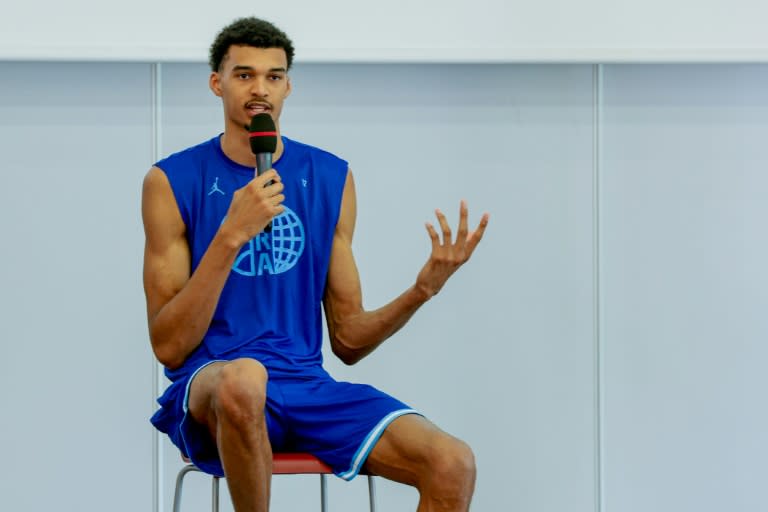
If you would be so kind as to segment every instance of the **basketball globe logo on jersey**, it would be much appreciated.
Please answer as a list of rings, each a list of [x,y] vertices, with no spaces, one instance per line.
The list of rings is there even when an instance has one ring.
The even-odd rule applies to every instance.
[[[305,245],[305,233],[303,224],[294,211],[285,206],[284,212],[273,219],[271,233],[262,232],[243,246],[232,268],[234,272],[244,276],[256,276],[280,274],[286,272],[295,266],[303,253]]]

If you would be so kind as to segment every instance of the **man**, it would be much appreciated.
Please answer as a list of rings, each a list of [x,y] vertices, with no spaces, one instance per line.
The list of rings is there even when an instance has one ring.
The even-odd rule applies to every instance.
[[[309,451],[330,465],[337,475],[350,480],[361,470],[415,486],[420,494],[419,511],[466,511],[474,489],[475,467],[473,454],[465,443],[445,433],[403,403],[371,387],[334,381],[322,368],[320,303],[324,305],[333,352],[347,364],[354,364],[399,330],[422,304],[438,293],[449,277],[471,256],[488,223],[487,213],[475,231],[467,232],[467,207],[462,201],[456,241],[442,212],[436,212],[442,237],[431,223],[427,227],[433,250],[412,287],[380,310],[363,311],[360,281],[351,249],[356,213],[355,184],[346,162],[326,152],[279,136],[272,169],[256,178],[247,127],[252,116],[268,111],[278,128],[283,102],[292,90],[288,74],[294,50],[287,36],[268,22],[246,17],[224,28],[211,47],[209,88],[222,100],[226,128],[220,136],[159,161],[144,178],[142,211],[146,237],[144,279],[152,349],[172,382],[159,401],[161,407],[151,420],[202,470],[225,476],[237,512],[268,510],[272,451]]]

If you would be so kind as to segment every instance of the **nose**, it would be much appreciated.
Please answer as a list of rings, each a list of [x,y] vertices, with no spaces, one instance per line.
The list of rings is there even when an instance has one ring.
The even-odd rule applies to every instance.
[[[251,84],[251,95],[258,97],[266,97],[268,94],[265,77],[257,76],[252,79]]]

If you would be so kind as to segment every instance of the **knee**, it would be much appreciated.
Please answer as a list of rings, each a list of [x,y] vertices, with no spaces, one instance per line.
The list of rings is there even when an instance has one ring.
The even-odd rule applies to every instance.
[[[433,444],[430,451],[429,464],[429,472],[432,487],[437,489],[440,496],[461,502],[468,502],[471,498],[474,488],[476,477],[476,465],[473,451],[465,442],[449,436],[445,436]]]
[[[213,408],[219,421],[224,420],[237,424],[249,425],[263,416],[266,397],[267,370],[259,362],[251,359],[237,359],[224,365],[217,376],[213,394]]]

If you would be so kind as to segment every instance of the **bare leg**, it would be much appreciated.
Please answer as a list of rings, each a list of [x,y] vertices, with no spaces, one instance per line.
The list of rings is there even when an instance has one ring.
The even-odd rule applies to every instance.
[[[372,473],[393,480],[415,486],[421,494],[417,512],[468,512],[475,484],[476,472],[474,456],[470,448],[462,441],[445,433],[423,417],[416,415],[404,415],[392,422],[387,428],[368,457],[365,468]]]
[[[261,364],[252,359],[238,359],[227,363],[212,363],[197,374],[191,385],[189,399],[189,410],[194,419],[207,427],[216,443],[235,511],[240,512],[266,512],[269,508],[272,456],[264,414],[266,395],[267,372]]]

